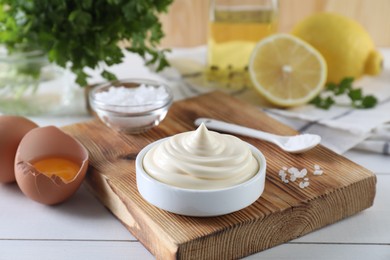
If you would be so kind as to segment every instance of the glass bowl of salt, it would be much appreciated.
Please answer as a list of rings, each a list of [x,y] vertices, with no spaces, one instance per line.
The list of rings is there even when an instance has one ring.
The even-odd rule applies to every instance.
[[[169,87],[161,83],[144,79],[124,79],[110,82],[98,85],[91,89],[89,96],[89,102],[91,107],[101,121],[114,130],[128,134],[135,134],[142,133],[158,125],[165,117],[173,101],[173,93]]]

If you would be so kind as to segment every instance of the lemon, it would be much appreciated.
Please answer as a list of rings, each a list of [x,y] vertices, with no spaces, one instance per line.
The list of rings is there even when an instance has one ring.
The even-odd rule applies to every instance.
[[[308,17],[297,24],[292,30],[292,34],[302,39],[310,44],[320,52],[326,60],[328,69],[328,74],[327,81],[336,83],[346,77],[358,78],[365,74],[376,75],[380,73],[382,69],[382,56],[375,48],[374,44],[370,36],[360,24],[349,18],[337,14],[329,13],[319,13]]]
[[[306,103],[315,97],[323,88],[325,83],[327,72],[326,62],[320,53],[306,42],[294,36],[287,34],[275,34],[260,41],[256,46],[252,53],[249,63],[249,73],[253,84],[256,90],[272,103],[281,106],[285,107],[301,105]]]

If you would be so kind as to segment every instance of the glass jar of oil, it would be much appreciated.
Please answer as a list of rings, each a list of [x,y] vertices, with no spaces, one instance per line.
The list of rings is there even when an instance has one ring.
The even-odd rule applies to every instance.
[[[210,0],[210,9],[208,29],[208,62],[206,74],[209,82],[218,83],[214,85],[232,88],[240,88],[244,86],[250,86],[250,82],[248,72],[248,64],[250,56],[257,42],[273,33],[277,31],[278,4],[278,0]]]

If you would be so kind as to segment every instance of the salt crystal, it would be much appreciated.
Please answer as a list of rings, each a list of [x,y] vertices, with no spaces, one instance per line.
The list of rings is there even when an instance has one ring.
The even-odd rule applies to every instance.
[[[299,177],[302,178],[307,175],[307,170],[308,169],[304,168],[299,172]]]
[[[279,171],[279,175],[281,176],[281,180],[286,183],[290,182],[289,181],[293,182],[297,180],[298,179],[302,179],[304,180],[299,183],[299,187],[302,188],[308,187],[310,185],[309,181],[309,177],[304,177],[308,174],[308,170],[305,168],[301,169],[303,170],[299,170],[295,167],[286,168],[288,167],[282,167],[282,170]],[[319,165],[315,164],[314,167],[315,171],[314,169],[313,175],[322,175],[323,173]],[[289,180],[286,179],[286,169],[290,176]]]
[[[292,167],[288,169],[288,172],[291,174],[297,175],[295,174],[299,173],[299,170],[297,168],[293,167]]]
[[[118,112],[142,112],[154,108],[158,102],[163,101],[167,99],[169,95],[163,86],[154,87],[142,84],[138,87],[134,88],[127,88],[123,86],[111,87],[106,91],[102,92],[95,93],[95,99],[100,102],[104,102],[106,104],[122,106],[127,106],[129,107],[117,108]]]
[[[310,184],[308,181],[302,181],[299,183],[299,187],[303,189],[304,188],[308,187]]]
[[[291,175],[290,177],[290,181],[294,182],[294,181],[297,179],[295,175]]]
[[[314,170],[313,174],[316,175],[322,175],[323,173],[323,171],[319,165],[315,164],[314,166]]]

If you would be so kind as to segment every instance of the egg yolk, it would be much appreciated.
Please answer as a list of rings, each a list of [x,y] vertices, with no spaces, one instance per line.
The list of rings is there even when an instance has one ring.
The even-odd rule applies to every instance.
[[[32,162],[33,167],[42,173],[51,178],[54,174],[55,175],[59,177],[64,181],[67,182],[72,180],[78,172],[80,168],[80,165],[68,159],[54,157],[52,158],[47,158],[39,160],[33,163]]]

